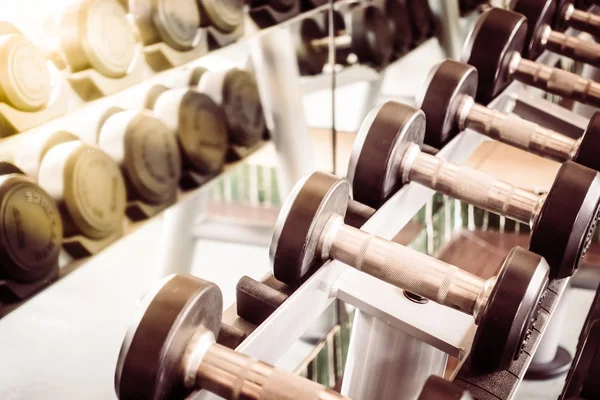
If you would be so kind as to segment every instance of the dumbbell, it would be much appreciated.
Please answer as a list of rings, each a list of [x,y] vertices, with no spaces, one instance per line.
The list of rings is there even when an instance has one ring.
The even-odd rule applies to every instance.
[[[558,30],[564,30],[568,28],[573,28],[577,30],[589,33],[596,37],[600,37],[600,16],[595,14],[577,9],[573,1],[569,0],[561,0],[559,3],[554,23]]]
[[[60,46],[66,62],[70,67],[72,72],[77,72],[91,68],[110,78],[120,78],[126,76],[134,60],[135,54],[135,35],[131,26],[127,19],[126,11],[117,0],[81,0],[70,5],[60,17]]]
[[[394,47],[394,52],[396,56],[400,56],[406,53],[410,48],[413,42],[413,34],[409,12],[406,2],[406,0],[375,0],[374,3],[380,7],[388,18],[389,25],[389,29],[392,39]]]
[[[470,129],[499,141],[525,150],[535,154],[561,162],[571,160],[600,172],[600,158],[597,152],[600,147],[600,113],[594,113],[582,137],[578,139],[574,139],[534,123],[486,107],[476,102],[474,98],[477,92],[478,72],[474,67],[455,61],[447,60],[433,67],[426,79],[417,101],[426,116],[426,131],[424,141],[429,145],[440,148],[464,129]]]
[[[213,26],[220,31],[226,33],[230,33],[234,31],[242,24],[244,15],[243,10],[244,0],[196,0],[200,11],[200,23],[202,27]]]
[[[422,111],[397,102],[388,102],[370,113],[361,127],[352,151],[348,169],[348,179],[352,186],[354,200],[378,208],[392,194],[405,184],[416,182],[438,192],[483,209],[529,225],[532,229],[530,250],[544,257],[551,267],[551,276],[556,279],[571,276],[589,247],[600,214],[600,175],[595,171],[570,161],[563,163],[547,196],[541,196],[471,168],[456,165],[434,156],[421,152],[420,147],[424,137],[426,118]]]
[[[129,11],[134,17],[135,23],[142,41],[145,46],[162,42],[179,51],[186,51],[194,48],[197,44],[200,37],[198,29],[200,25],[200,14],[196,0],[129,0]]]
[[[94,146],[85,144],[71,133],[61,131],[53,134],[44,142],[40,152],[41,162],[39,166],[38,183],[58,204],[63,220],[64,236],[83,235],[93,239],[104,239],[121,231],[125,215],[126,192],[124,180],[118,165],[110,156]]]
[[[478,370],[495,370],[505,368],[519,356],[522,345],[535,318],[535,311],[541,295],[548,281],[548,266],[542,257],[520,248],[513,249],[506,259],[498,276],[485,280],[461,269],[399,244],[375,236],[343,223],[350,197],[350,187],[347,182],[327,173],[317,172],[297,183],[284,204],[276,225],[270,250],[275,278],[285,283],[297,286],[326,260],[334,259],[375,277],[406,291],[473,316],[478,327],[471,353],[474,368]]]
[[[299,0],[247,0],[246,3],[250,4],[250,8],[254,8],[268,5],[279,12],[284,13],[290,11]]]
[[[223,304],[221,292],[215,284],[188,275],[172,275],[163,282],[155,293],[149,295],[137,321],[130,327],[122,344],[115,375],[115,387],[118,398],[122,400],[135,399],[169,400],[186,398],[194,390],[203,389],[226,399],[274,399],[330,400],[347,398],[319,384],[254,359],[216,343],[215,339],[220,328]]]
[[[570,36],[558,31],[552,30],[551,25],[555,16],[557,3],[556,0],[512,0],[509,6],[511,10],[524,15],[527,19],[527,31],[526,42],[523,54],[530,60],[535,60],[544,50],[548,50],[554,53],[566,56],[574,60],[592,65],[597,67],[600,66],[600,44],[593,42],[585,41],[573,36]]]
[[[51,90],[51,80],[50,75],[43,52],[38,48],[13,26],[5,23],[0,23],[2,27],[0,34],[0,102],[4,102],[12,107],[22,111],[37,111],[44,108],[50,100]]]
[[[527,20],[521,15],[512,11],[496,8],[492,8],[482,14],[476,23],[465,45],[462,61],[474,66],[479,71],[479,85],[477,93],[477,99],[480,103],[487,104],[495,97],[514,79],[537,88],[589,105],[600,106],[600,84],[591,80],[582,78],[575,74],[528,60],[523,58],[521,54],[526,42],[527,30]]]
[[[212,175],[222,170],[229,144],[229,139],[223,110],[207,95],[190,88],[182,88],[170,89],[160,84],[151,88],[146,98],[146,107],[152,110],[154,115],[167,126],[169,130],[175,133],[181,152],[184,168],[189,168],[203,175]]]
[[[0,266],[0,281],[9,280],[25,284],[29,284],[43,279],[47,279],[53,268],[57,268],[60,248],[62,243],[62,225],[60,213],[55,202],[47,192],[30,179],[26,177],[22,171],[14,165],[4,162],[0,162],[0,210],[0,227],[1,231],[0,252],[2,256]],[[9,299],[1,298],[0,292],[0,299],[5,302]]]
[[[178,185],[181,174],[181,159],[176,137],[173,131],[158,119],[144,112],[130,111],[113,108],[106,111],[98,130],[98,147],[117,162],[124,176],[129,200],[140,200],[149,204],[160,204],[173,200],[177,194]]]
[[[468,391],[438,376],[430,376],[427,380],[417,400],[473,400]]]
[[[415,46],[432,36],[435,29],[433,15],[428,1],[418,0],[405,0],[410,17],[411,24],[413,32],[413,43]]]
[[[336,34],[333,42],[341,64],[352,53],[356,55],[360,63],[381,67],[388,63],[392,55],[394,48],[392,37],[387,19],[381,10],[374,6],[360,6],[346,12],[343,26]],[[317,22],[312,19],[305,19],[300,24],[298,33],[296,37],[296,50],[301,71],[306,74],[319,74],[327,62],[330,39],[325,30],[321,29]]]
[[[235,68],[229,70],[219,71],[206,71],[199,77],[197,90],[211,97],[225,112],[225,121],[227,125],[230,137],[230,141],[233,146],[245,148],[251,148],[257,145],[265,136],[267,128],[257,83],[254,77],[248,71]]]

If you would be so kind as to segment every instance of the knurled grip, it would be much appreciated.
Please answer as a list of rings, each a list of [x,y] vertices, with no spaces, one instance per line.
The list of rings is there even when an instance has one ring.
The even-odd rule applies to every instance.
[[[465,122],[465,126],[498,141],[514,146],[541,156],[563,162],[570,160],[575,150],[575,140],[559,133],[513,115],[490,109],[478,104],[473,104]]]
[[[574,9],[572,15],[568,21],[568,25],[573,28],[582,31],[589,33],[597,37],[600,37],[600,16],[592,13]]]
[[[348,226],[342,226],[336,234],[330,252],[331,257],[397,287],[419,295],[441,304],[472,314],[475,308],[477,300],[485,284],[483,280],[465,271],[410,248],[401,245],[372,235]]]
[[[349,398],[333,391],[315,382],[305,379],[283,370],[274,369],[265,382],[257,399],[258,400],[339,400],[343,399],[350,400]]]
[[[522,189],[484,173],[468,167],[455,165],[444,160],[424,153],[419,153],[410,167],[409,180],[419,183],[436,191],[486,210],[515,220],[527,224],[531,223],[539,202],[539,196],[531,192]]]
[[[596,67],[600,66],[600,45],[596,43],[585,41],[573,36],[566,35],[563,33],[556,31],[551,31],[547,43],[546,48],[551,51],[568,57],[574,60],[589,64]]]
[[[589,105],[600,107],[600,84],[588,79],[582,78],[575,74],[528,60],[520,59],[515,69],[512,73],[514,78],[524,83],[549,92],[558,95]]]

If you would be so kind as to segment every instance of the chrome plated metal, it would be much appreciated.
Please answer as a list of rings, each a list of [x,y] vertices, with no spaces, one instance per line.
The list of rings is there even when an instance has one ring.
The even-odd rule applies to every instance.
[[[334,47],[338,50],[343,49],[347,49],[351,48],[352,42],[352,37],[348,34],[343,34],[339,35],[334,38]],[[330,38],[328,36],[319,39],[315,39],[311,41],[311,45],[316,48],[327,49],[329,45]]]

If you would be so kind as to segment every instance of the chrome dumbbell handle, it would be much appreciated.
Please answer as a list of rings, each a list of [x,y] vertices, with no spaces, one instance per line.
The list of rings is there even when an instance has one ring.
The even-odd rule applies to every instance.
[[[465,96],[462,101],[457,114],[458,125],[460,130],[471,129],[496,140],[560,162],[571,160],[577,152],[579,145],[579,141],[516,116],[490,109],[474,102],[473,97]]]
[[[476,321],[484,306],[495,281],[493,278],[487,281],[465,271],[410,248],[375,236],[344,224],[341,216],[335,215],[329,219],[320,241],[321,256],[325,259],[332,258],[400,288],[474,316]]]
[[[201,388],[229,400],[239,400],[246,399],[259,400],[282,399],[319,400],[348,400],[350,399],[317,383],[277,368],[215,343],[213,333],[201,329],[189,345],[184,360],[184,369],[186,377],[186,386],[190,389]]]
[[[352,43],[352,39],[350,35],[345,33],[341,33],[343,34],[334,37],[334,44],[335,48],[339,50],[343,49],[347,49],[351,48]],[[315,39],[311,41],[311,45],[313,48],[324,49],[328,49],[330,37],[325,37],[320,39]]]
[[[436,191],[486,210],[532,226],[537,218],[538,211],[542,203],[542,197],[536,194],[471,168],[453,164],[445,160],[421,152],[418,145],[413,144],[405,154],[401,163],[400,172],[403,182],[416,182]]]
[[[589,105],[600,107],[600,84],[592,80],[583,78],[575,74],[528,60],[524,59],[516,52],[512,57],[509,67],[509,73],[513,78],[526,84],[546,91],[555,94]]]
[[[561,32],[553,31],[548,25],[544,30],[541,38],[542,42],[549,51],[557,53],[573,59],[574,60],[596,66],[600,66],[600,44],[582,40],[577,37],[567,35]]]
[[[564,19],[567,25],[575,29],[589,33],[595,36],[600,37],[600,16],[592,13],[576,9],[571,3],[565,12]]]

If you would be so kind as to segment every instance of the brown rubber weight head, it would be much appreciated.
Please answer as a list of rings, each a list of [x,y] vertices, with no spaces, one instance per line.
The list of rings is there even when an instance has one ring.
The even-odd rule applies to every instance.
[[[115,374],[115,389],[120,400],[141,399],[164,400],[184,398],[190,393],[183,385],[182,370],[182,358],[190,341],[199,328],[203,328],[217,336],[220,326],[223,307],[221,291],[216,285],[190,275],[172,275],[162,285],[154,296],[148,297],[149,303],[141,312],[140,319],[130,327],[122,344]]]

